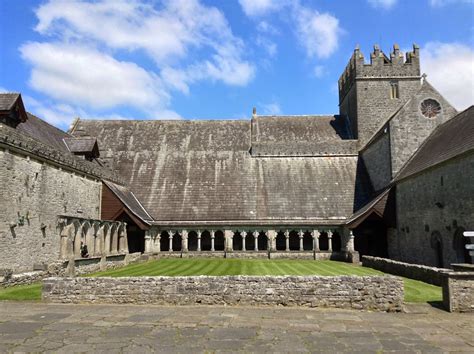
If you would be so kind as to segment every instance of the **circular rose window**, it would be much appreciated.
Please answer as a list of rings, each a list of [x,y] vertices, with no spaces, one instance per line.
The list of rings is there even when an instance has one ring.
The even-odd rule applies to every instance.
[[[421,112],[425,117],[429,118],[433,118],[435,117],[440,113],[441,109],[439,102],[433,99],[426,99],[421,103],[420,108]]]

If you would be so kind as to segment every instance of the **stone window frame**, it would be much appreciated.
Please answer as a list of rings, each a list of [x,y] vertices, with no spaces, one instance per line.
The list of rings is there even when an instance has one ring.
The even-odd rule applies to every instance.
[[[423,118],[430,120],[433,120],[439,117],[443,112],[443,107],[440,101],[437,99],[433,97],[425,97],[419,102],[418,107],[419,112]],[[429,101],[430,100],[436,102],[439,106],[439,110],[435,115],[431,117],[423,113],[422,108],[422,104],[427,101]]]

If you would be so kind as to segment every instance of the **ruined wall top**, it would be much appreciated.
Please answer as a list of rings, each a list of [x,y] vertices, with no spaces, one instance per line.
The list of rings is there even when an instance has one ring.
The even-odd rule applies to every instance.
[[[420,77],[420,72],[419,49],[418,45],[413,44],[413,50],[406,53],[405,59],[397,43],[393,45],[393,50],[388,58],[383,52],[378,45],[374,45],[374,49],[370,56],[370,63],[366,63],[363,54],[357,46],[338,82],[339,86],[339,100],[341,101],[349,90],[356,78],[385,78],[387,79],[401,77]]]

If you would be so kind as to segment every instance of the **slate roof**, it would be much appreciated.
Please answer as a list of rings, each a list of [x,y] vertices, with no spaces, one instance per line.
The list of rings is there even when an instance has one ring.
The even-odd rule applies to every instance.
[[[74,153],[78,153],[91,152],[96,148],[97,144],[97,139],[92,137],[67,137],[69,138],[64,138],[64,142],[69,150],[70,151]]]
[[[252,121],[113,121],[79,120],[71,133],[76,136],[97,136],[102,160],[122,176],[130,188],[155,220],[163,225],[167,223],[222,222],[257,224],[268,222],[289,224],[294,221],[306,224],[338,224],[350,217],[366,194],[363,178],[356,179],[356,175],[363,173],[356,155],[311,157],[253,157],[250,153],[252,146]],[[305,134],[304,141],[327,138],[323,132],[311,128],[311,118],[304,117],[291,133],[296,140],[299,131]],[[258,136],[258,140],[289,139],[284,133],[272,128],[274,118],[261,118],[270,120],[257,125],[262,129]],[[333,132],[331,137],[334,143],[342,139]],[[290,120],[282,117],[282,122]],[[308,122],[310,127],[303,129]],[[331,121],[327,117],[326,124]],[[310,135],[311,130],[316,134]]]
[[[128,209],[131,212],[145,223],[150,224],[153,220],[153,219],[144,208],[132,192],[128,188],[109,181],[104,180],[103,183],[107,185],[107,186],[120,200]]]
[[[43,143],[51,146],[63,152],[69,152],[63,140],[65,138],[71,137],[69,134],[57,128],[43,120],[34,115],[30,113],[27,113],[28,119],[24,122],[21,123],[15,128],[20,132],[25,134]]]
[[[402,169],[399,174],[395,177],[395,181],[399,181],[467,152],[474,150],[474,106],[472,106],[436,128]]]
[[[20,96],[20,94],[18,93],[1,93],[0,96],[0,111],[8,111],[12,108],[16,101]]]
[[[256,116],[252,121],[252,155],[257,156],[314,156],[357,155],[357,140],[352,140],[351,132],[347,120],[340,116]]]

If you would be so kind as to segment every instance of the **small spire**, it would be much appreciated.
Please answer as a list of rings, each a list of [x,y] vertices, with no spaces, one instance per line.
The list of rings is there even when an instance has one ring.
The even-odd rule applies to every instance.
[[[425,81],[427,77],[427,74],[425,73],[423,73],[422,76],[421,75],[423,81]]]
[[[255,116],[256,116],[256,107],[253,107],[253,111],[252,115]]]

